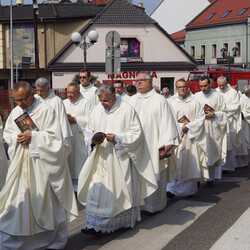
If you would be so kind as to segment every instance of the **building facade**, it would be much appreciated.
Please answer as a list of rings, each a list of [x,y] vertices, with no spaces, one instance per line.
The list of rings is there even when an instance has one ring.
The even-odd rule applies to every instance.
[[[186,28],[185,49],[197,62],[200,66],[206,68],[218,64],[226,64],[227,66],[229,59],[231,66],[242,67],[250,68],[250,6],[248,0],[239,0],[236,2],[232,0],[229,1],[225,0],[216,0],[196,18],[187,25]]]
[[[91,47],[87,51],[87,67],[92,73],[96,77],[102,82],[107,81],[111,81],[111,76],[105,73],[106,49],[108,48],[105,40],[108,33],[113,30],[119,33],[121,38],[120,46],[121,62],[121,70],[114,75],[114,80],[121,80],[128,84],[132,84],[136,78],[136,74],[141,71],[148,71],[152,73],[155,85],[161,88],[168,86],[173,94],[174,88],[174,82],[180,78],[186,78],[190,70],[194,69],[197,66],[188,53],[177,44],[174,41],[165,30],[160,27],[154,20],[145,14],[144,9],[133,5],[126,0],[111,0],[106,6],[80,33],[85,36],[93,29],[99,33],[98,41]],[[83,66],[83,51],[70,42],[49,62],[49,69],[52,73],[53,88],[63,88],[68,85]]]

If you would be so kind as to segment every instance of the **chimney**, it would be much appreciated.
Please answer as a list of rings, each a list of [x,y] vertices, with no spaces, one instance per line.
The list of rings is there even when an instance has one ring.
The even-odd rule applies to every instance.
[[[144,8],[144,4],[142,3],[138,3],[138,7],[143,8]]]

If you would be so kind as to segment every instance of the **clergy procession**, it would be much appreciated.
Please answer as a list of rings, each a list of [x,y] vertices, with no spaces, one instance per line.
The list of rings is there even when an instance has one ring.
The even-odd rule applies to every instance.
[[[187,83],[183,78],[175,82],[175,94],[171,96],[168,88],[164,88],[161,95],[154,89],[152,76],[147,72],[138,73],[135,83],[127,88],[123,81],[107,82],[95,85],[91,83],[91,72],[85,68],[79,72],[79,82],[70,82],[67,87],[67,99],[63,100],[57,96],[51,88],[48,79],[38,78],[35,83],[35,89],[25,81],[16,82],[12,90],[15,106],[4,124],[0,118],[0,249],[64,249],[67,243],[68,223],[74,220],[79,220],[78,214],[79,203],[85,206],[86,222],[80,231],[84,234],[103,236],[120,230],[132,228],[141,221],[141,214],[146,213],[150,216],[165,209],[168,200],[183,197],[193,197],[198,195],[200,184],[207,187],[216,186],[215,180],[223,179],[223,173],[250,165],[250,85],[246,85],[243,94],[229,85],[226,78],[221,75],[217,80],[218,88],[214,89],[213,83],[207,75],[200,78],[200,92],[192,94],[188,88]],[[8,151],[3,147],[8,144]]]

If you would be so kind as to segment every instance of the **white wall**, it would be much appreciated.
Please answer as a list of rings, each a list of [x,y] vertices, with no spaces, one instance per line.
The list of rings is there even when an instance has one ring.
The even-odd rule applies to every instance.
[[[204,9],[210,4],[208,0],[164,0],[156,10],[152,13],[151,18],[155,19],[169,34],[171,34],[181,30],[184,29],[187,24]]]

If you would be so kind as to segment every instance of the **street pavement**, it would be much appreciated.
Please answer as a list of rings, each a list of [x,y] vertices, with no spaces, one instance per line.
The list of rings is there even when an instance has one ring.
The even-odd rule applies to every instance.
[[[131,250],[135,249],[152,250],[162,249],[173,250],[204,250],[208,249],[215,250],[233,250],[250,249],[250,166],[247,168],[242,168],[238,169],[234,172],[223,174],[223,179],[216,181],[212,187],[207,187],[205,183],[202,184],[196,197],[190,198],[177,198],[168,200],[168,204],[164,211],[151,215],[147,213],[142,214],[142,220],[133,229],[120,231],[104,237],[98,237],[90,235],[84,235],[79,230],[84,227],[85,219],[85,210],[83,206],[79,204],[80,213],[80,217],[74,221],[70,223],[68,233],[68,243],[65,249],[76,250],[84,249],[123,250]]]

